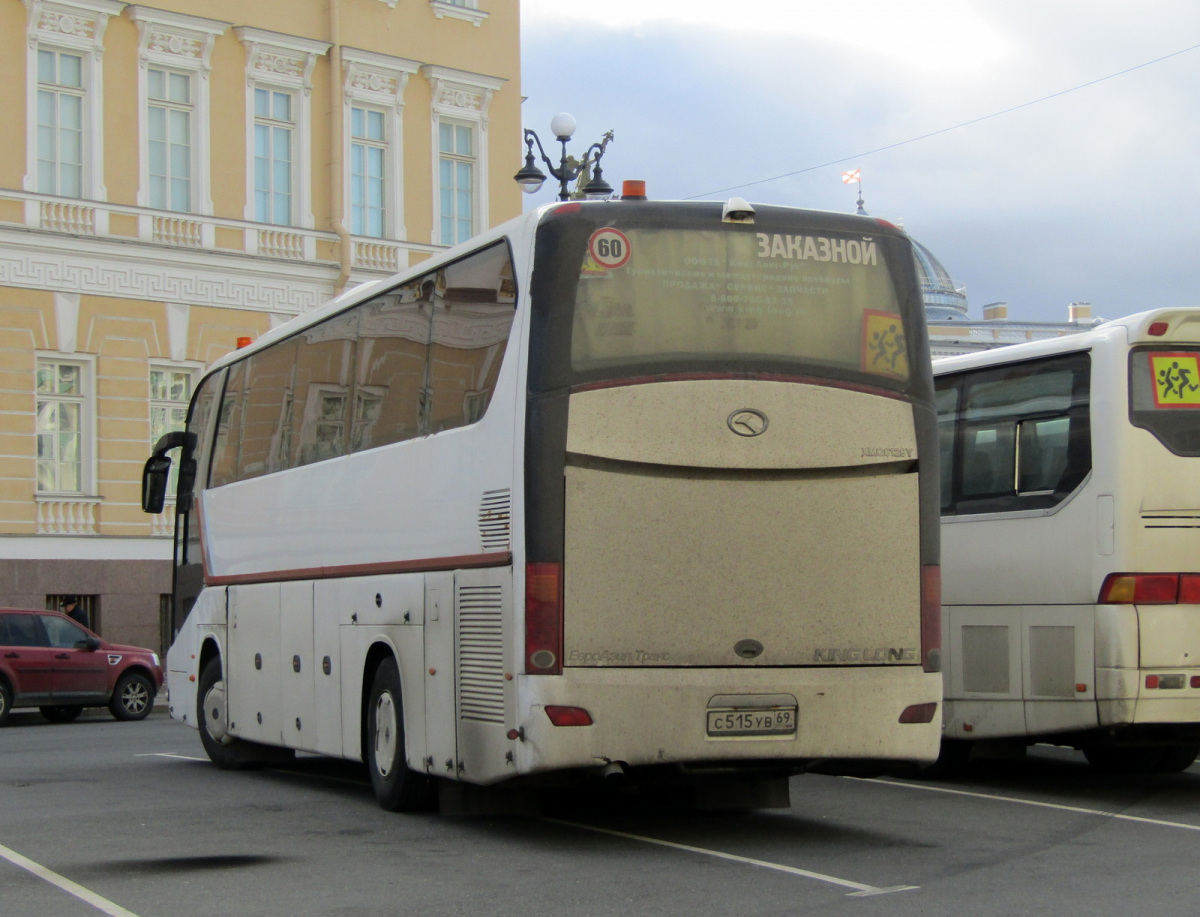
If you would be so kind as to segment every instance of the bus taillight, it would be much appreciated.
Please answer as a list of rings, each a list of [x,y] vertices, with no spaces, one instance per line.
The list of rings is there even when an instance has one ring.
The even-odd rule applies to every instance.
[[[1180,600],[1180,574],[1145,574],[1114,573],[1106,577],[1100,591],[1099,604],[1174,604]],[[1195,593],[1198,589],[1193,585],[1188,587],[1190,593]],[[1184,579],[1194,579],[1193,575],[1186,575]]]
[[[562,566],[558,563],[528,563],[526,567],[525,646],[526,672],[530,674],[562,674],[563,617]]]
[[[1178,600],[1180,604],[1200,604],[1200,574],[1181,574],[1180,581],[1179,596]]]
[[[927,565],[922,567],[921,602],[921,658],[924,672],[941,672],[941,604],[940,565]]]

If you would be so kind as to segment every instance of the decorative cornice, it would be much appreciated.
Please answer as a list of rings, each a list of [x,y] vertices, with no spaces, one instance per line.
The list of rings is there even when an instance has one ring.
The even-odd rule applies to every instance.
[[[342,48],[341,53],[345,71],[345,95],[350,98],[398,108],[403,107],[403,96],[409,76],[419,71],[419,62],[352,48]]]
[[[230,27],[231,23],[168,12],[133,4],[126,9],[126,15],[139,26],[140,59],[188,69],[209,71],[211,51],[216,37],[222,35]]]
[[[420,72],[430,83],[433,89],[432,106],[436,114],[471,115],[486,118],[492,94],[501,88],[508,81],[503,78],[494,77],[432,65],[423,65]]]
[[[312,90],[311,77],[317,57],[325,55],[331,47],[330,43],[276,33],[249,27],[238,26],[233,29],[241,42],[247,47],[248,59],[248,78],[253,79],[262,79],[288,86]]]
[[[40,41],[44,41],[94,53],[100,55],[103,50],[103,36],[108,20],[111,16],[120,14],[127,4],[114,0],[23,0],[29,12],[28,35],[31,46]]]

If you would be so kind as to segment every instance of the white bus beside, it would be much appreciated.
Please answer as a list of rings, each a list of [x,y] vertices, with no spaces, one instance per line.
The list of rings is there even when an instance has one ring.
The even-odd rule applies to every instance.
[[[1200,748],[1200,309],[1169,309],[1138,314],[1069,336],[939,360],[934,364],[941,444],[945,694],[943,765],[962,761],[974,749],[1019,750],[1036,741],[1075,746],[1097,767],[1125,771],[1172,771],[1188,767]]]
[[[607,773],[681,780],[734,771],[786,803],[786,776],[807,769],[932,760],[938,754],[940,709],[936,424],[921,301],[909,239],[889,223],[858,217],[743,204],[614,201],[552,204],[278,328],[212,366],[195,391],[185,431],[165,436],[146,465],[143,506],[161,505],[171,450],[182,447],[177,503],[175,641],[167,660],[171,714],[197,728],[212,760],[227,768],[260,761],[275,747],[366,761],[379,802],[392,810],[422,806],[436,783],[490,784]]]

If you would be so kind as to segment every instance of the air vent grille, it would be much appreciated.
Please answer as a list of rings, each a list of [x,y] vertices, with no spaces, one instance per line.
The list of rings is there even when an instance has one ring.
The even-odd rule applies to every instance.
[[[462,720],[503,724],[505,690],[502,615],[503,601],[502,590],[499,585],[459,585],[457,614],[459,658],[458,668],[459,680],[458,695],[459,715]]]
[[[482,497],[478,517],[480,537],[484,550],[511,550],[511,490],[505,489],[485,492]]]

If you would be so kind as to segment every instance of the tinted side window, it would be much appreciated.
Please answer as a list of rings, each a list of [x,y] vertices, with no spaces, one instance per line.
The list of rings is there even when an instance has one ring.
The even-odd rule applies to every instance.
[[[1130,422],[1135,426],[1148,430],[1172,453],[1183,456],[1200,456],[1200,348],[1195,345],[1175,344],[1138,347],[1131,351],[1129,361]]]
[[[433,307],[433,325],[428,368],[428,384],[431,390],[431,404],[429,410],[429,432],[434,433],[475,422],[483,416],[493,394],[515,312],[515,289],[508,247],[501,243],[446,267],[437,274]]]
[[[241,428],[247,361],[243,360],[233,365],[228,371],[225,390],[218,409],[216,436],[213,449],[210,487],[218,487],[236,480],[241,438]]]
[[[351,451],[359,451],[416,437],[428,432],[424,407],[426,400],[426,367],[432,323],[434,281],[429,277],[402,286],[364,305],[361,310],[359,347],[351,435]]]
[[[482,417],[493,395],[515,313],[516,294],[508,246],[501,242],[345,311],[230,366],[216,421],[209,486],[215,487],[473,423]]]
[[[1091,469],[1089,406],[1090,357],[1083,353],[938,377],[939,427],[942,432],[942,513],[980,513],[1051,507],[1065,499],[1082,481]]]
[[[351,393],[362,306],[332,317],[296,337],[294,382],[283,399],[286,410],[290,457],[285,467],[295,467],[334,458],[347,453],[352,399]]]
[[[193,398],[187,421],[187,430],[196,435],[195,458],[197,462],[197,476],[194,487],[197,492],[203,489],[207,484],[209,463],[213,449],[212,435],[215,416],[215,408],[219,400],[225,377],[225,372],[217,372],[202,380]]]
[[[45,634],[36,614],[9,614],[0,616],[0,645],[34,647],[49,645]]]
[[[956,377],[945,376],[936,378],[936,402],[938,418],[941,503],[943,510],[952,502],[952,473],[955,459],[956,441],[955,431],[960,389]]]

